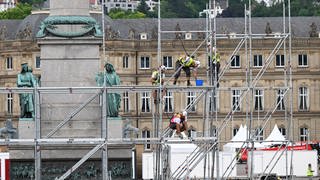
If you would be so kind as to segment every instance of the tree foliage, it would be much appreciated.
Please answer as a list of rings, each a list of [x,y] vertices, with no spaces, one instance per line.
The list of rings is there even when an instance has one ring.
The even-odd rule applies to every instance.
[[[253,1],[251,2],[252,12],[252,16],[255,17],[272,17],[283,16],[283,4],[284,6],[285,4],[286,11],[286,15],[288,15],[288,1],[283,1],[285,2],[284,4],[281,2],[277,1],[273,1],[273,3],[269,6],[263,1],[259,3],[257,1]],[[317,0],[291,0],[291,16],[319,16],[320,14],[320,2]],[[229,7],[223,11],[222,15],[220,16],[225,17],[243,17],[244,15],[244,6],[246,3],[247,9],[249,4],[248,0],[241,0],[243,1],[235,0],[229,0]]]
[[[26,3],[19,3],[15,8],[11,8],[5,11],[1,12],[0,13],[0,19],[23,19],[27,16],[31,14],[32,6],[30,4]]]
[[[40,6],[47,0],[19,0],[19,3],[26,3],[31,5],[36,8],[40,8]]]
[[[131,10],[123,10],[118,8],[114,8],[113,10],[112,8],[108,14],[112,19],[133,19],[144,18],[147,16],[141,12],[137,11],[132,12]]]
[[[192,18],[199,17],[199,12],[203,11],[204,10],[206,6],[207,0],[162,0],[161,3],[161,17],[168,18]]]
[[[137,11],[141,12],[145,14],[147,14],[149,12],[150,8],[145,1],[146,0],[141,0],[138,6],[137,7]]]
[[[209,2],[209,0],[161,0],[161,18],[195,18],[199,17],[199,13],[206,9],[206,6]],[[270,17],[283,16],[283,3],[279,1],[275,1],[269,6],[263,1],[259,2],[256,0],[251,0],[252,17]],[[291,16],[320,16],[320,0],[291,0]],[[229,0],[229,6],[223,12],[219,17],[244,17],[245,7],[248,9],[249,4],[249,0]],[[149,11],[149,7],[146,3],[146,0],[141,0],[141,2],[136,10],[146,15],[143,17],[157,17],[157,6],[154,11]],[[288,8],[288,1],[285,1],[285,7]]]
[[[155,11],[150,11],[150,7],[147,4],[145,0],[141,0],[138,6],[137,7],[137,11],[142,13],[146,15],[146,17],[153,18],[153,17],[157,17],[157,10],[158,12],[157,8],[155,9],[153,10]]]

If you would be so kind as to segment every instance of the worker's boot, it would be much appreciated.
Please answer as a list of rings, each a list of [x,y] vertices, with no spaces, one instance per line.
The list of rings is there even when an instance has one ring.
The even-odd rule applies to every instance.
[[[184,139],[188,139],[187,135],[183,132],[181,132],[181,134],[183,138]]]

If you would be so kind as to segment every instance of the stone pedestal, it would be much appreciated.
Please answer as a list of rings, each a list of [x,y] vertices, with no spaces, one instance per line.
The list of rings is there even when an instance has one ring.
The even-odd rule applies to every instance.
[[[109,140],[111,138],[122,138],[123,122],[121,118],[119,117],[108,117],[108,136]]]
[[[29,118],[28,119],[24,118],[20,118],[18,124],[18,138],[21,139],[34,139],[35,137],[35,121],[34,123],[33,119]]]
[[[86,37],[69,39],[63,38],[52,37],[50,38],[45,38],[37,41],[41,48],[41,66],[42,70],[41,79],[41,86],[46,87],[92,87],[96,86],[95,77],[96,73],[99,72],[99,45],[102,43],[100,39]],[[85,102],[95,94],[81,93],[73,93],[71,89],[70,91],[62,94],[45,94],[41,95],[41,133],[43,137],[47,134]],[[63,137],[67,138],[71,137],[75,138],[88,137],[101,137],[101,108],[99,104],[99,96],[98,96],[76,115],[56,133],[52,137]]]

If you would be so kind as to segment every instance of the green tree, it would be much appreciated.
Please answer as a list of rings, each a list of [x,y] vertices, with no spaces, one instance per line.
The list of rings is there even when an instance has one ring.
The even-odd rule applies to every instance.
[[[149,12],[150,8],[145,1],[146,0],[141,0],[138,6],[137,7],[137,11],[141,12],[145,14],[147,14]]]
[[[248,0],[238,1],[240,0],[229,0],[229,7],[223,11],[221,16],[224,17],[244,17],[244,12],[245,4],[249,5],[248,4]]]
[[[291,0],[291,16],[319,16],[320,14],[320,5],[319,0]],[[283,2],[277,1],[273,1],[269,7],[267,6],[266,5],[263,1],[259,3],[255,0],[251,1],[252,16],[255,17],[269,17],[282,16],[283,14]],[[249,4],[248,0],[229,0],[229,7],[223,11],[222,16],[223,17],[243,17],[244,15],[244,4],[247,4],[247,9]],[[287,16],[288,5],[288,1],[284,1],[286,9],[286,14]]]
[[[0,19],[23,19],[27,16],[31,14],[32,6],[30,4],[24,3],[20,3],[14,8],[12,8],[2,12],[0,12]]]
[[[145,0],[141,0],[137,8],[137,11],[142,13],[146,15],[146,17],[152,18],[157,17],[158,10],[157,7],[153,10],[155,11],[150,11],[150,7],[147,4]]]
[[[266,15],[264,14],[268,14],[268,9],[266,3],[263,1],[260,2],[262,3],[257,4],[253,10],[252,12],[252,16],[257,17],[262,17]]]
[[[110,18],[111,17],[113,19],[134,19],[145,18],[146,16],[146,15],[138,11],[135,11],[133,12],[129,10],[123,10],[118,8],[114,8],[113,10],[112,8],[108,14]]]
[[[199,17],[199,12],[203,11],[207,5],[205,4],[209,2],[206,0],[162,0],[161,3],[161,17],[170,18],[194,18]]]
[[[31,5],[36,8],[40,8],[41,6],[46,0],[20,0],[19,3],[26,3]]]

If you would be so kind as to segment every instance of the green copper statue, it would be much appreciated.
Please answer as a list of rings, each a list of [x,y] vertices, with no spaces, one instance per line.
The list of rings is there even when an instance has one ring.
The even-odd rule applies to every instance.
[[[108,117],[118,117],[118,113],[120,106],[121,98],[120,94],[116,93],[108,93],[107,98],[107,105],[108,103],[107,109],[107,113]],[[106,72],[105,74],[105,78],[106,86],[120,85],[120,79],[118,75],[116,73],[114,69],[112,64],[107,63],[104,67],[105,67]],[[98,86],[103,86],[104,84],[104,76],[102,72],[101,72],[96,75],[96,81]]]
[[[17,79],[17,86],[20,87],[26,87],[31,88],[29,87],[34,87],[37,85],[37,81],[35,77],[32,73],[32,69],[30,66],[29,68],[27,63],[23,63],[22,65],[21,63],[21,72],[18,74]],[[24,93],[26,94],[21,94],[19,95],[20,99],[20,117],[23,118],[33,118],[34,116],[34,99],[33,94]]]

